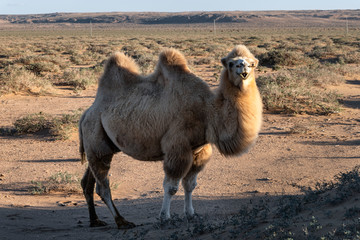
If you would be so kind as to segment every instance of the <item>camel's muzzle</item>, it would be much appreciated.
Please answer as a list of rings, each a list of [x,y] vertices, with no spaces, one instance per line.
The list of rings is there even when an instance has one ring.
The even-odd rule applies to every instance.
[[[242,79],[243,80],[245,80],[248,76],[249,74],[245,72],[243,73],[241,73],[240,76]]]
[[[240,69],[236,72],[237,74],[241,79],[242,80],[243,80],[247,79],[250,74],[250,72],[248,71],[245,70],[247,69]]]

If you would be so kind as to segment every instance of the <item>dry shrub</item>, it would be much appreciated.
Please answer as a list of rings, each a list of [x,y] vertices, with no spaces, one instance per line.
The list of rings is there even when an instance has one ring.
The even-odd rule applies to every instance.
[[[20,135],[27,134],[32,134],[42,132],[48,134],[52,137],[57,140],[64,140],[68,139],[71,133],[77,129],[77,128],[81,113],[80,108],[78,111],[74,111],[74,113],[70,114],[64,114],[60,116],[56,117],[40,112],[35,114],[31,114],[21,118],[17,119],[14,123],[15,132]]]
[[[43,76],[44,74],[49,73],[59,73],[61,69],[65,68],[67,65],[64,60],[59,58],[55,56],[35,56],[32,55],[28,56],[22,57],[14,61],[17,63],[20,63],[24,65],[26,69],[31,71],[37,75]]]
[[[271,112],[297,113],[320,114],[329,114],[340,111],[338,99],[339,97],[335,92],[327,92],[316,86],[315,82],[316,76],[312,79],[307,77],[311,73],[304,74],[304,71],[294,70],[283,70],[276,73],[258,77],[257,81],[259,86],[260,91],[263,98],[264,107]]]
[[[76,193],[80,193],[82,192],[80,186],[80,181],[79,177],[73,174],[69,173],[65,171],[66,172],[58,172],[53,175],[46,181],[32,181],[33,186],[30,188],[31,193],[35,195],[48,194],[52,192],[57,192]]]
[[[53,90],[52,84],[46,79],[38,76],[32,72],[28,70],[22,66],[14,65],[10,65],[5,68],[3,73],[0,76],[0,93],[23,92],[33,93],[36,94],[50,92]]]
[[[90,69],[82,68],[84,69],[76,68],[71,68],[64,71],[62,78],[58,83],[62,85],[66,85],[74,87],[74,91],[84,90],[88,88],[88,87],[97,83],[98,76],[99,74],[96,69]]]
[[[277,67],[284,66],[291,67],[300,65],[309,64],[311,63],[311,60],[307,58],[304,54],[297,51],[291,51],[284,49],[275,49],[258,55],[258,58],[260,62],[260,65],[275,68],[279,68]]]
[[[51,125],[50,116],[41,112],[40,113],[28,115],[22,118],[18,119],[14,122],[14,126],[18,134],[23,134],[34,133],[39,132],[46,129],[50,129],[52,124]]]
[[[360,52],[358,51],[349,51],[345,52],[342,56],[341,54],[340,58],[344,63],[349,64],[360,64]]]

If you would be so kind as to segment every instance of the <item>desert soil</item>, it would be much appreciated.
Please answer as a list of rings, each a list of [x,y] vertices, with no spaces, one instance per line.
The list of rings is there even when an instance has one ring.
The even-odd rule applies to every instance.
[[[90,228],[86,203],[81,193],[55,192],[48,194],[37,195],[30,192],[35,183],[46,181],[56,173],[65,172],[81,178],[86,166],[79,162],[77,133],[73,137],[64,141],[55,141],[42,135],[10,136],[0,136],[0,239],[95,239],[101,237],[105,239],[131,239],[141,238],[150,239],[169,238],[175,230],[186,229],[191,222],[183,222],[184,226],[159,226],[157,217],[161,206],[163,192],[162,187],[163,174],[161,162],[145,162],[137,161],[121,153],[114,157],[110,174],[113,198],[123,216],[140,226],[127,231],[117,229],[110,213],[98,196],[95,197],[98,215],[110,225],[99,228]],[[325,116],[264,114],[262,131],[255,146],[247,153],[239,157],[226,158],[215,151],[212,159],[198,178],[198,186],[194,192],[194,207],[200,217],[212,222],[221,221],[232,214],[238,213],[242,207],[264,196],[276,202],[276,196],[288,194],[293,195],[302,194],[297,186],[314,186],[316,182],[332,180],[337,173],[348,171],[360,163],[360,94],[360,79],[350,79],[344,84],[332,88],[345,96],[341,113]],[[84,109],[92,104],[96,91],[95,87],[77,94],[65,88],[59,89],[56,95],[46,96],[7,95],[0,97],[0,127],[11,127],[15,120],[30,113],[64,114],[80,108]],[[181,186],[171,206],[171,211],[179,218],[183,218],[183,191]],[[210,238],[210,235],[199,235],[198,238]]]

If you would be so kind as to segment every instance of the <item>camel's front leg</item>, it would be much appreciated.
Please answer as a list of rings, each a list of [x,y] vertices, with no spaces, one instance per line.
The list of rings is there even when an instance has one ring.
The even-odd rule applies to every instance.
[[[203,169],[205,165],[210,159],[212,153],[212,149],[210,144],[207,144],[197,149],[193,152],[193,164],[191,168],[185,177],[183,178],[182,183],[184,189],[185,197],[184,211],[185,215],[188,219],[191,219],[194,215],[194,210],[192,202],[192,193],[195,188],[197,184],[197,176],[199,172]]]
[[[187,143],[187,139],[178,138],[176,143],[172,142],[172,134],[163,139],[162,147],[165,153],[164,166],[165,176],[163,184],[164,190],[164,197],[162,207],[160,213],[160,221],[166,220],[170,218],[170,205],[172,197],[176,194],[179,184],[180,180],[186,175],[190,168],[193,161],[192,153],[190,145]],[[170,136],[170,139],[166,138]]]
[[[164,192],[164,197],[161,210],[160,213],[160,220],[162,221],[166,220],[170,218],[170,205],[172,197],[176,194],[179,185],[180,179],[174,179],[168,176],[168,174],[166,174],[165,177],[163,184]]]

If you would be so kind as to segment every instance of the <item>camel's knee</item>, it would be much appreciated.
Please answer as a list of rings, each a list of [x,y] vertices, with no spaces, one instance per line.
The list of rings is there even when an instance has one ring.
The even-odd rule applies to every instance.
[[[179,184],[179,179],[170,179],[169,177],[165,177],[163,185],[164,191],[165,194],[169,194],[171,196],[175,195],[177,193]]]
[[[95,181],[90,170],[88,169],[87,169],[81,181],[81,186],[83,190],[84,194],[91,193],[93,192],[94,186]]]
[[[85,192],[86,187],[87,185],[87,180],[88,182],[87,177],[88,176],[84,176],[81,181],[81,186],[84,192]]]
[[[182,181],[182,185],[185,191],[190,192],[191,192],[196,188],[197,184],[196,178],[191,178],[193,179],[183,179]]]
[[[191,153],[181,154],[171,153],[166,156],[166,157],[164,161],[164,170],[166,174],[167,175],[175,179],[179,179],[183,177],[189,170],[192,164],[192,158]]]
[[[198,167],[202,169],[208,161],[209,161],[212,154],[212,148],[210,144],[205,144],[207,145],[202,146],[197,149],[196,148],[193,152],[193,166]]]
[[[178,190],[178,187],[170,187],[167,189],[167,193],[171,195],[172,196],[176,194]]]
[[[111,191],[109,185],[108,179],[105,179],[100,182],[97,182],[96,185],[96,192],[99,197],[103,200],[111,198]]]

